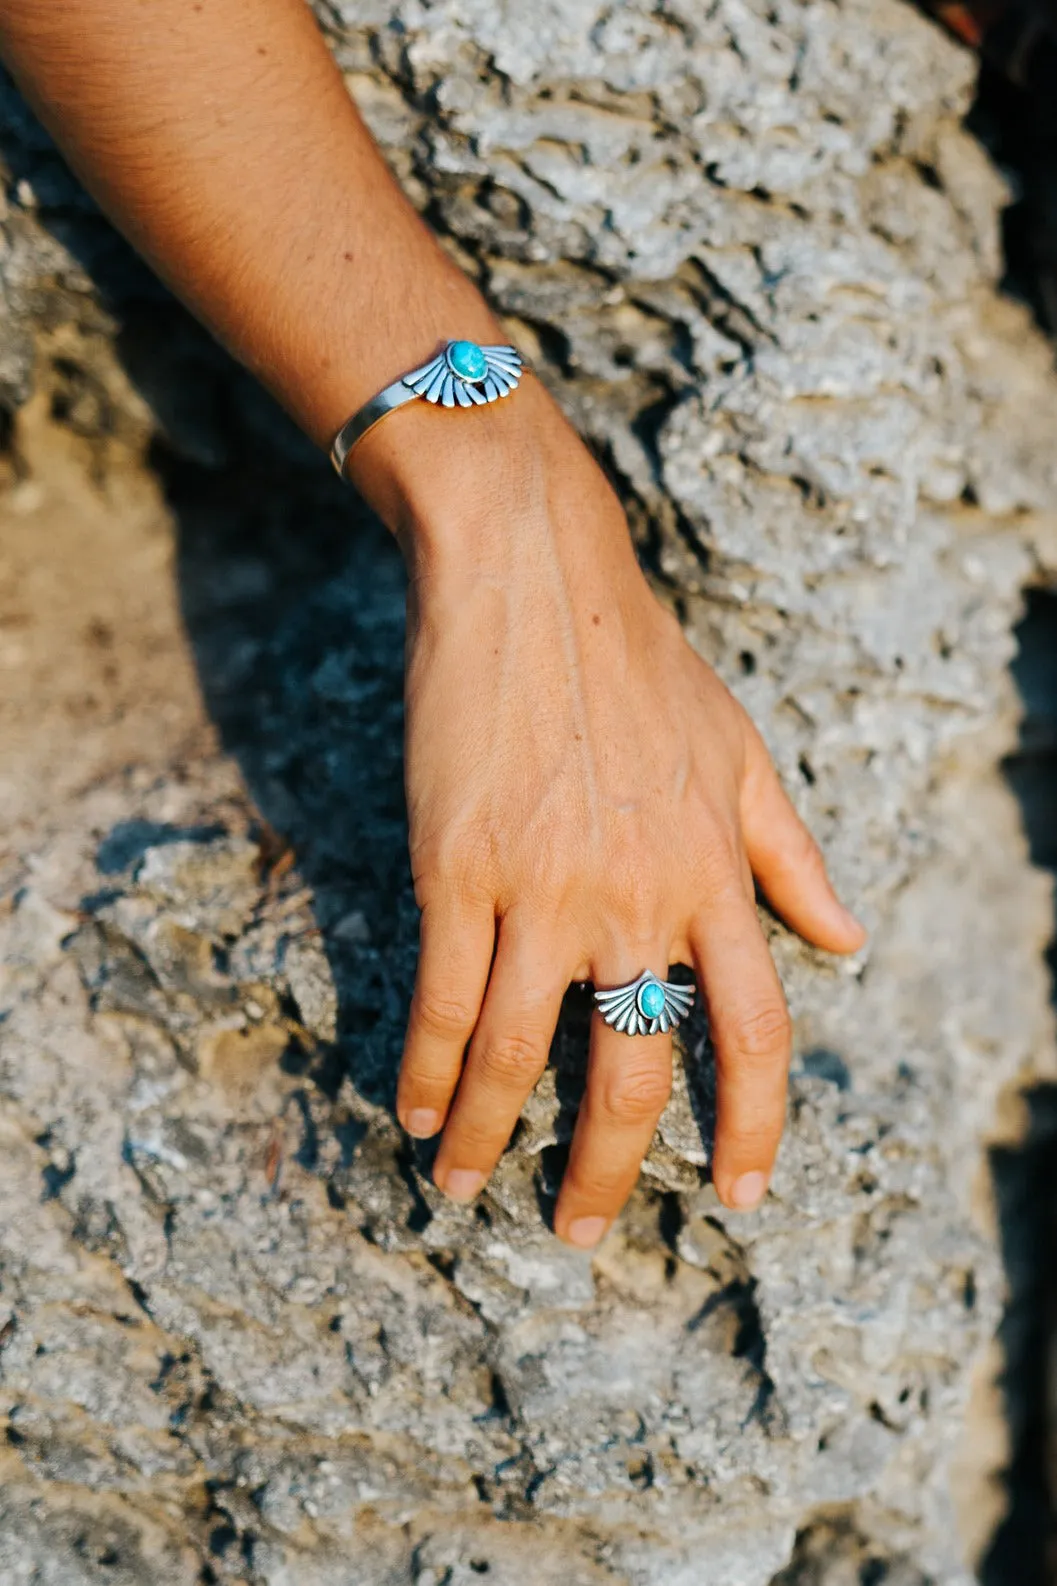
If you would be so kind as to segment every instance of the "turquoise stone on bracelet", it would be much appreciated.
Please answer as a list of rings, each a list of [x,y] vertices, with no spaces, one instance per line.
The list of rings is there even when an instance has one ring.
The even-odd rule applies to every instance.
[[[640,989],[638,995],[638,1003],[640,1011],[646,1018],[651,1020],[659,1017],[665,1006],[665,997],[663,988],[659,982],[655,980],[646,982]]]
[[[451,370],[464,381],[476,382],[483,380],[488,372],[488,364],[484,353],[478,345],[470,341],[460,340],[451,343],[447,350],[447,357]]]

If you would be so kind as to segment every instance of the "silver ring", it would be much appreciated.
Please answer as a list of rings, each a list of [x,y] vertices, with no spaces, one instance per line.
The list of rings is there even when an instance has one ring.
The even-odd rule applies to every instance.
[[[349,453],[358,441],[383,418],[408,402],[421,399],[446,408],[486,405],[512,393],[517,388],[525,366],[524,360],[515,347],[506,344],[482,345],[466,340],[449,340],[440,353],[428,362],[387,386],[358,410],[340,429],[334,440],[330,455],[335,470],[342,476]]]
[[[595,990],[594,997],[604,1022],[618,1032],[629,1035],[665,1033],[677,1027],[688,1014],[696,993],[694,986],[665,981],[647,970],[632,982],[607,990]]]

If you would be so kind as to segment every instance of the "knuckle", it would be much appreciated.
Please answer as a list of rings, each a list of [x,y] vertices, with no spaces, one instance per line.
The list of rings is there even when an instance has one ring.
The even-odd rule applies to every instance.
[[[398,1077],[397,1094],[397,1109],[409,1110],[414,1107],[428,1106],[441,1111],[447,1111],[458,1075],[444,1075],[428,1069],[416,1069],[405,1060]]]
[[[615,1163],[602,1164],[596,1163],[587,1177],[578,1165],[570,1164],[566,1171],[562,1187],[562,1195],[567,1204],[574,1205],[580,1210],[601,1211],[621,1204],[629,1191],[627,1168]]]
[[[548,845],[537,846],[525,868],[527,872],[525,879],[531,889],[527,895],[531,901],[531,911],[535,919],[552,919],[559,915],[562,906],[572,892],[584,883],[585,866],[583,853],[573,849],[570,842],[557,833]]]
[[[412,852],[411,861],[416,901],[421,909],[438,903],[454,901],[468,906],[491,901],[488,879],[491,847],[483,834],[461,830],[451,830],[417,845]]]
[[[763,1002],[741,1013],[733,1020],[729,1034],[729,1042],[735,1057],[752,1061],[784,1059],[791,1042],[792,1029],[790,1016],[784,1002],[777,999]]]
[[[685,647],[686,639],[683,623],[674,610],[667,606],[660,606],[660,625],[662,633],[673,646],[681,649]]]
[[[741,875],[742,861],[739,841],[734,830],[716,817],[711,817],[703,833],[694,868],[699,888],[705,897],[714,897],[726,894]]]
[[[414,1003],[414,1021],[419,1031],[442,1040],[467,1040],[475,1024],[475,1013],[466,1002],[457,998],[443,995],[429,988],[424,988],[416,992]]]
[[[760,1105],[740,1111],[734,1119],[725,1119],[722,1133],[725,1150],[747,1156],[773,1154],[783,1129],[785,1111],[781,1097],[776,1097],[772,1106]]]
[[[671,1091],[671,1077],[665,1068],[653,1063],[630,1064],[614,1074],[606,1088],[603,1103],[608,1114],[620,1123],[644,1123],[658,1116],[666,1104]]]
[[[822,874],[825,870],[823,854],[816,840],[807,828],[801,824],[797,827],[796,834],[790,844],[790,856],[796,868]]]
[[[657,883],[656,864],[651,872],[644,866],[640,877],[633,869],[617,869],[612,896],[611,911],[619,925],[619,940],[625,951],[646,952],[652,953],[661,934],[665,915],[665,901]]]
[[[480,1077],[488,1084],[503,1088],[522,1088],[528,1083],[533,1083],[545,1065],[547,1053],[546,1042],[536,1035],[525,1032],[511,1032],[499,1040],[489,1043],[483,1047],[477,1066]]]
[[[592,855],[591,880],[608,887],[609,896],[622,915],[647,914],[658,893],[658,845],[656,832],[652,831],[639,812],[632,812],[607,829],[604,841]]]
[[[725,1162],[736,1170],[739,1165],[763,1166],[769,1164],[775,1153],[781,1134],[782,1115],[780,1111],[773,1116],[765,1117],[761,1114],[757,1119],[740,1121],[736,1127],[728,1125],[723,1129],[722,1148]]]
[[[459,1113],[453,1115],[443,1149],[449,1165],[486,1167],[491,1165],[498,1156],[502,1148],[501,1132],[488,1121],[478,1117]]]
[[[420,911],[425,911],[434,907],[442,899],[445,889],[443,880],[434,865],[417,862],[413,870],[413,880],[415,901]]]
[[[625,904],[632,915],[649,913],[649,906],[657,889],[657,871],[656,858],[640,843],[628,847],[620,856],[615,872],[618,877]]]
[[[626,900],[615,912],[616,930],[612,917],[609,923],[614,953],[618,942],[621,955],[629,955],[638,964],[653,964],[662,934],[660,909],[654,910],[640,898]]]

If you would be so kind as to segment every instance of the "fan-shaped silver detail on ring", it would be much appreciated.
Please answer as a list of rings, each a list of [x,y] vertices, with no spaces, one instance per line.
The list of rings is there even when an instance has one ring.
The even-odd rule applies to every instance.
[[[617,1032],[631,1035],[665,1033],[679,1026],[690,1010],[696,993],[695,986],[666,981],[646,970],[635,981],[607,990],[595,990],[594,996],[603,1020]]]
[[[402,377],[403,383],[429,402],[448,408],[488,404],[510,394],[517,388],[523,372],[523,360],[515,348],[509,345],[481,345],[463,342],[449,342],[443,351],[421,367]]]

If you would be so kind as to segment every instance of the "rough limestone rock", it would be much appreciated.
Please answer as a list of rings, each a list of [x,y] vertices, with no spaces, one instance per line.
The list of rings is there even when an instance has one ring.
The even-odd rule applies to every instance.
[[[1015,738],[1016,700],[1006,672],[1022,588],[1057,567],[1056,379],[1026,313],[997,294],[1003,182],[963,126],[975,63],[896,0],[637,1],[345,0],[318,9],[352,90],[410,192],[493,300],[615,477],[655,585],[764,729],[783,775],[874,936],[857,962],[835,964],[767,924],[797,1024],[788,1127],[772,1194],[758,1216],[728,1215],[708,1185],[713,1075],[704,1018],[690,1025],[674,1094],[629,1210],[593,1260],[559,1246],[547,1226],[582,1083],[587,1007],[575,989],[547,1073],[493,1182],[475,1208],[446,1205],[390,1110],[416,946],[400,787],[402,580],[395,554],[268,405],[166,298],[98,217],[10,87],[0,102],[7,203],[0,221],[0,394],[5,410],[0,547],[0,809],[7,834],[0,870],[0,1581],[48,1586],[246,1582],[258,1586],[616,1586],[955,1586],[966,1581],[1001,1511],[993,1352],[1004,1282],[986,1175],[988,1144],[1017,1130],[1012,1089],[1054,1066],[1041,953],[1049,909],[996,763]]]

